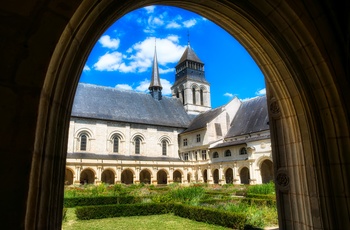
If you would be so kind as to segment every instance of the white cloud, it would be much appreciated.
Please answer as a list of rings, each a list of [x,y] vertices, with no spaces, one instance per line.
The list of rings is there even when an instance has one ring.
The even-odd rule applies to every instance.
[[[115,88],[125,90],[134,90],[131,88],[133,87],[127,84],[117,84],[115,87]]]
[[[187,20],[183,22],[183,25],[187,28],[189,28],[193,26],[197,23],[197,20],[195,19],[189,19],[191,20]]]
[[[137,91],[144,92],[148,91],[148,88],[150,84],[150,80],[148,79],[144,79],[146,80],[141,81],[139,84],[135,89]]]
[[[168,24],[166,26],[167,29],[172,29],[175,28],[173,29],[181,28],[181,25],[176,22],[172,21],[174,22],[171,22]]]
[[[171,95],[171,90],[172,82],[171,84],[168,80],[160,78],[162,79],[160,79],[161,83],[162,87],[163,87],[162,92],[163,95]]]
[[[87,65],[85,65],[83,69],[83,71],[90,71],[92,69]]]
[[[114,52],[110,53],[107,52],[107,53],[100,57],[99,58],[97,63],[95,63],[93,67],[97,70],[102,71],[113,71],[118,70],[119,67],[122,63],[122,54],[118,52]]]
[[[223,95],[230,98],[234,97],[234,95],[230,93],[227,93],[227,92]]]
[[[163,96],[164,95],[171,95],[171,89],[172,83],[165,79],[160,78],[161,84],[163,88],[162,91]],[[150,80],[148,79],[144,79],[143,81],[139,82],[139,84],[135,89],[136,91],[143,92],[148,92],[149,90]]]
[[[120,40],[118,39],[111,39],[109,35],[105,35],[103,36],[99,39],[99,41],[103,48],[104,47],[112,49],[118,49],[118,48],[120,44]]]
[[[153,13],[155,8],[157,7],[155,6],[151,5],[153,6],[148,6],[143,8],[147,11],[148,14]]]
[[[266,88],[262,88],[264,89],[262,89],[258,90],[254,93],[259,96],[266,95]]]

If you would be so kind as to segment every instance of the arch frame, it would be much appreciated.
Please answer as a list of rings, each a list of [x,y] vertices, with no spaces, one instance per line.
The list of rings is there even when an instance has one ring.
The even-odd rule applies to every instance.
[[[32,165],[26,215],[26,226],[34,228],[46,227],[50,225],[60,226],[61,221],[62,195],[63,182],[58,179],[64,177],[65,155],[65,147],[67,143],[67,130],[75,89],[85,61],[93,45],[102,33],[112,22],[133,9],[151,4],[166,4],[178,6],[202,14],[225,29],[245,46],[264,72],[265,76],[275,76],[275,78],[267,78],[267,88],[270,114],[272,113],[271,129],[273,146],[273,158],[276,163],[275,170],[278,176],[287,177],[292,185],[290,191],[281,191],[283,184],[278,187],[279,218],[283,226],[311,226],[319,228],[331,228],[350,223],[344,216],[349,216],[348,203],[340,201],[349,196],[349,191],[344,181],[349,181],[349,172],[344,161],[347,157],[349,138],[349,123],[347,119],[349,104],[346,100],[345,86],[338,81],[344,81],[346,75],[340,67],[334,66],[331,60],[341,62],[336,51],[328,50],[322,34],[327,34],[332,41],[338,41],[331,34],[332,28],[324,26],[310,16],[318,10],[308,10],[312,6],[293,4],[287,1],[276,4],[269,2],[259,8],[254,2],[238,1],[234,3],[227,1],[212,1],[197,3],[193,0],[187,1],[131,1],[112,4],[112,1],[103,0],[96,2],[83,1],[68,23],[53,54],[45,79],[40,100],[39,111],[40,116],[37,123],[33,158]],[[282,192],[285,196],[297,200],[294,194],[299,194],[300,201],[293,205],[294,209],[287,211],[288,199],[283,199]],[[284,158],[293,152],[299,153],[289,164]],[[298,9],[305,13],[302,22],[297,16]],[[254,18],[254,11],[257,16],[264,15],[259,23]],[[331,178],[342,178],[343,183],[337,183]],[[283,141],[279,129],[288,137]],[[306,180],[298,181],[300,175],[305,175]],[[44,208],[45,204],[52,204],[48,209]],[[50,188],[45,191],[39,191],[39,188]],[[326,10],[317,5],[319,11]],[[341,127],[337,123],[348,124]],[[104,23],[97,26],[103,18]],[[277,105],[278,114],[274,114]],[[55,159],[50,162],[45,159]]]

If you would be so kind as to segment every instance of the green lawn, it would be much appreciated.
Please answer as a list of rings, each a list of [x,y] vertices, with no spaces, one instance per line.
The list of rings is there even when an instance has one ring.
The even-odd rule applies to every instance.
[[[63,223],[62,230],[88,230],[92,229],[96,230],[100,229],[107,230],[111,229],[116,230],[120,229],[121,230],[129,229],[132,230],[144,230],[148,229],[157,230],[177,230],[181,229],[196,230],[225,230],[230,229],[223,227],[194,221],[169,214],[161,215],[141,216],[110,218],[91,220],[77,220],[74,212],[75,208],[69,208],[67,211],[67,218]]]

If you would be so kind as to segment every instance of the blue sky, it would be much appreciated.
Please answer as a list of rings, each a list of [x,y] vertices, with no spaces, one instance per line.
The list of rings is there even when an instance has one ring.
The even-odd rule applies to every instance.
[[[212,22],[197,14],[178,8],[158,5],[138,9],[125,15],[113,24],[101,37],[95,45],[88,58],[81,76],[80,82],[88,83],[119,88],[129,90],[147,92],[151,76],[155,42],[156,44],[160,75],[163,88],[163,95],[171,96],[170,88],[175,78],[175,67],[183,53],[189,41],[191,46],[201,60],[205,65],[206,80],[211,84],[211,99],[213,108],[226,104],[235,96],[242,100],[265,94],[265,84],[263,74],[248,53],[232,36]]]

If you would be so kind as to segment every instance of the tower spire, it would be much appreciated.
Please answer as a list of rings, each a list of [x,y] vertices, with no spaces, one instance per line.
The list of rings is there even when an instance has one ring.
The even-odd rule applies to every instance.
[[[156,38],[155,41],[155,48],[153,62],[152,71],[152,75],[150,85],[149,87],[150,93],[151,94],[153,98],[160,100],[161,100],[162,96],[161,90],[162,90],[161,82],[160,81],[158,63],[157,59],[156,44]]]

